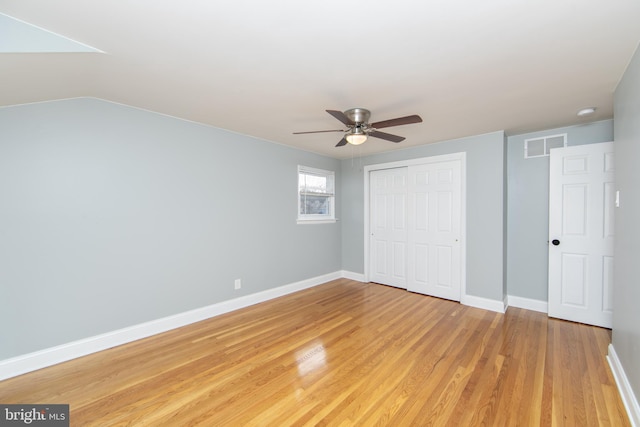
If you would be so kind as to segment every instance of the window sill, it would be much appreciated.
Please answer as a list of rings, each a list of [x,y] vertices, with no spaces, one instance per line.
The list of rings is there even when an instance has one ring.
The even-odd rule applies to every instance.
[[[304,220],[302,219],[298,219],[296,224],[328,224],[337,222],[337,219],[308,219]]]

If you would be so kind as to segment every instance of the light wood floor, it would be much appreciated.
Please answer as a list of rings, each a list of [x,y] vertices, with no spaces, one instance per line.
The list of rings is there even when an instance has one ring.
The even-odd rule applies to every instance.
[[[321,425],[548,426],[625,426],[629,424],[605,358],[610,330],[551,319],[544,314],[511,308],[503,315],[393,288],[343,279],[123,346],[18,377],[0,382],[0,403],[69,403],[72,426],[170,426]]]

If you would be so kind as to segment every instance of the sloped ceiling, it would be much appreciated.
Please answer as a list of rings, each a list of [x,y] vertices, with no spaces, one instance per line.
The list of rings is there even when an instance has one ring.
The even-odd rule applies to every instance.
[[[640,40],[640,4],[637,0],[529,1],[500,0],[472,1],[451,0],[425,1],[406,0],[357,2],[325,0],[321,2],[236,0],[201,1],[0,0],[0,12],[97,50],[93,52],[0,53],[0,104],[4,106],[84,96],[97,97],[340,158],[369,154],[503,129],[512,134],[611,118],[613,91]],[[341,124],[323,110],[345,110],[356,106],[372,110],[372,122],[413,114],[422,115],[423,123],[384,129],[407,138],[400,145],[371,137],[363,146],[334,148],[342,135],[338,133],[292,135],[296,131],[339,129]],[[579,119],[575,112],[586,106],[597,106],[596,115]]]

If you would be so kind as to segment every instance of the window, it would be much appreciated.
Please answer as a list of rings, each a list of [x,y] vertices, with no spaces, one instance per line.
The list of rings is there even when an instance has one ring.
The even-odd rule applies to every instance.
[[[567,147],[567,134],[560,134],[539,138],[526,139],[524,148],[525,158],[549,156],[550,152],[550,149],[554,148]]]
[[[334,172],[302,166],[298,166],[298,223],[308,223],[335,222]]]

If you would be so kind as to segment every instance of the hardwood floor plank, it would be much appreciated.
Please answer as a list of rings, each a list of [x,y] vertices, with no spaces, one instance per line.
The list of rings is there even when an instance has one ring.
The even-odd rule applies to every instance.
[[[376,426],[576,425],[585,426],[628,426],[628,420],[605,358],[611,334],[609,330],[548,318],[545,314],[511,308],[503,315],[390,287],[342,279],[32,373],[0,382],[0,403],[70,403],[72,426]]]

